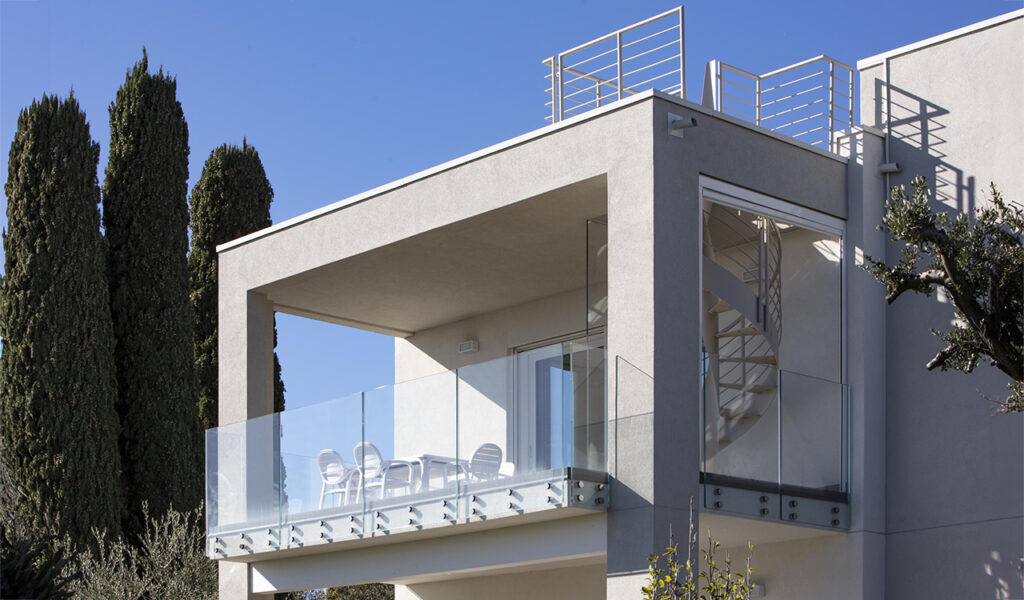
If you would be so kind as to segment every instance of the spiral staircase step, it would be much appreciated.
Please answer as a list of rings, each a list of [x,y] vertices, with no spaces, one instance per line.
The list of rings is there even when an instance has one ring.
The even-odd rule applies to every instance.
[[[719,412],[721,416],[731,420],[735,419],[756,418],[761,416],[761,412],[757,411],[754,407],[750,406],[738,409],[730,408],[721,408]]]
[[[754,356],[750,356],[730,358],[720,358],[719,362],[731,362],[736,363],[740,362],[754,364],[778,365],[775,355],[756,355]]]
[[[716,334],[716,338],[721,338],[740,337],[761,335],[760,330],[753,326],[749,326],[731,331],[728,331]]]
[[[764,393],[777,389],[777,385],[761,384],[744,384],[720,383],[719,387],[727,389],[753,393]]]
[[[732,306],[723,300],[720,300],[715,304],[708,310],[709,314],[718,314],[729,311],[734,310]]]

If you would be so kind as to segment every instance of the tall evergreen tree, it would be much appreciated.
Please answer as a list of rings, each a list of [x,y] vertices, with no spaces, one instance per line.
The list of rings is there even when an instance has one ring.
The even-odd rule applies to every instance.
[[[160,516],[171,506],[183,511],[197,507],[202,496],[201,432],[195,410],[195,376],[192,351],[192,322],[189,302],[188,241],[188,130],[181,106],[176,97],[176,81],[162,72],[150,74],[146,53],[130,70],[109,109],[111,138],[103,192],[103,221],[109,246],[108,269],[111,309],[116,345],[115,353],[121,426],[120,448],[125,487],[125,532],[134,536],[144,531],[142,504],[148,503],[150,514]]]
[[[0,335],[4,341],[0,362],[0,431],[12,481],[21,490],[16,511],[36,536],[65,531],[75,543],[85,546],[93,541],[90,530],[93,526],[114,535],[120,534],[121,488],[118,478],[119,468],[114,345],[105,272],[104,241],[100,234],[99,189],[96,175],[100,148],[90,137],[88,122],[73,95],[66,100],[46,95],[21,112],[10,151],[8,179],[6,184],[8,229],[3,235],[6,271],[0,286]]]
[[[215,427],[218,423],[217,410],[217,263],[216,246],[271,225],[270,210],[273,193],[256,149],[243,140],[242,148],[225,144],[212,151],[191,194],[192,249],[189,258],[191,277],[191,297],[194,319],[194,350],[199,389],[198,412],[205,428]],[[274,399],[275,411],[284,410],[284,388],[279,361],[274,353]]]

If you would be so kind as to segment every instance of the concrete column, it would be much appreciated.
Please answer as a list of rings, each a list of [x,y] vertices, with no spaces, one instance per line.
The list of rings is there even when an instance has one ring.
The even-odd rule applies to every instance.
[[[254,509],[264,511],[273,509],[273,423],[262,423],[257,427],[242,426],[241,423],[273,412],[273,345],[274,315],[272,305],[265,296],[242,289],[233,289],[229,283],[219,288],[218,343],[219,378],[218,383],[218,417],[220,426],[238,423],[239,444],[232,445],[223,452],[242,452],[243,456],[224,457],[224,464],[246,465],[244,472],[229,472],[225,475],[243,500],[242,510]],[[253,600],[260,597],[251,593],[249,564],[220,562],[219,567],[219,597],[223,600]]]
[[[273,306],[264,295],[244,290],[232,290],[222,286],[219,293],[218,350],[219,372],[219,425],[244,421],[273,412],[273,341],[274,319]]]
[[[880,258],[886,257],[886,235],[876,229],[883,219],[886,194],[884,178],[878,170],[883,161],[883,137],[872,130],[864,130],[848,137],[841,152],[849,158],[847,183],[848,217],[844,248],[846,276],[846,331],[847,373],[852,457],[850,461],[851,519],[850,538],[859,538],[859,564],[861,587],[859,593],[849,596],[866,599],[883,597],[885,580],[886,470],[886,310],[883,288],[861,266],[865,255]]]
[[[607,599],[637,598],[647,574],[649,553],[663,551],[668,544],[670,528],[683,541],[688,528],[690,499],[699,493],[699,345],[700,333],[699,236],[700,212],[696,172],[686,175],[677,145],[685,142],[676,138],[662,140],[658,123],[667,118],[655,112],[651,154],[631,157],[629,164],[608,174],[609,251],[608,256],[608,342],[610,363],[609,470],[612,481],[607,534]]]
[[[260,596],[248,593],[250,589],[249,576],[249,566],[244,563],[236,563],[220,561],[218,565],[218,596],[220,600],[258,600]]]

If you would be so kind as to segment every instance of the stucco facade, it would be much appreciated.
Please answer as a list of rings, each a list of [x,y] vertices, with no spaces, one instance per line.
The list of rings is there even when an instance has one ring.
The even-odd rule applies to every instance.
[[[830,152],[692,102],[655,91],[642,92],[219,247],[220,425],[242,427],[272,413],[272,337],[275,310],[395,336],[396,386],[387,398],[385,460],[448,455],[458,513],[430,524],[410,499],[408,528],[394,528],[394,514],[363,499],[345,536],[320,519],[316,544],[282,516],[259,549],[251,531],[241,530],[242,550],[219,556],[222,599],[258,598],[267,593],[375,581],[395,582],[397,598],[636,598],[647,574],[647,553],[663,551],[671,531],[686,532],[693,498],[701,532],[709,528],[736,557],[753,540],[755,577],[769,598],[1021,597],[1019,558],[1024,556],[1024,416],[994,416],[980,394],[999,395],[1006,379],[990,368],[971,375],[927,373],[922,365],[939,349],[927,330],[947,324],[952,310],[938,298],[906,298],[886,308],[881,287],[859,267],[862,256],[898,256],[879,231],[887,188],[924,173],[950,208],[967,211],[985,201],[984,186],[994,180],[1008,199],[1024,199],[1023,154],[1015,138],[1024,128],[1024,11],[859,63],[861,125],[838,135]],[[708,251],[713,208],[775,229],[783,257],[777,279],[733,269],[734,287],[779,286],[782,335],[760,320],[739,331],[721,333],[710,279],[714,265],[757,253],[747,240]],[[278,459],[251,434],[231,458],[240,466],[232,484],[244,506],[274,477],[265,466]],[[708,407],[709,376],[729,363],[772,370],[764,379],[733,386],[758,413]],[[548,384],[545,403],[523,397],[521,364],[544,343],[568,349],[527,364],[534,374],[553,367],[568,380],[570,404],[559,408]],[[473,448],[496,445],[505,461],[492,489],[464,494],[457,481]],[[774,355],[725,358],[726,339],[769,339]],[[546,510],[525,506],[540,475],[549,472],[562,500],[548,497]],[[828,400],[801,408],[789,372],[818,385]],[[489,514],[486,499],[507,489],[509,512]],[[300,480],[289,464],[291,507],[300,506]],[[542,443],[567,448],[562,462],[536,447]],[[765,492],[759,473],[773,469],[778,486]],[[883,176],[879,165],[895,162],[902,172]],[[229,534],[210,532],[212,553]],[[712,336],[722,340],[721,357],[710,350]],[[361,400],[365,439],[368,400]]]

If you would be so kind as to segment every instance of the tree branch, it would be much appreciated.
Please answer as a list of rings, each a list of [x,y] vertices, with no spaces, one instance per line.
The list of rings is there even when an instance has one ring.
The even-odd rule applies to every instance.
[[[954,348],[952,345],[948,345],[933,357],[926,365],[927,369],[930,371],[936,368],[944,366],[946,362],[954,352]]]
[[[909,290],[917,289],[922,285],[938,284],[948,287],[948,279],[946,273],[941,270],[933,269],[918,274],[912,277],[908,277],[904,279],[891,291],[886,295],[886,303],[891,304],[903,293]]]

